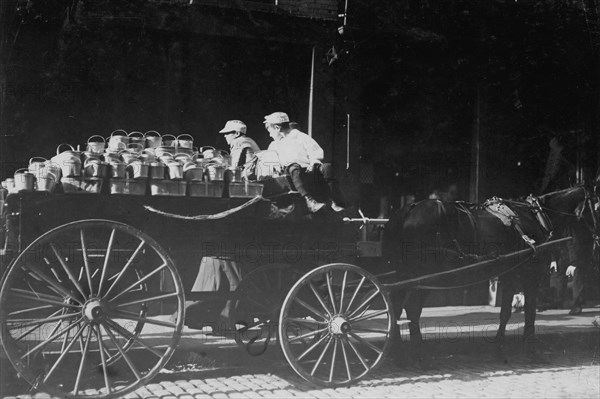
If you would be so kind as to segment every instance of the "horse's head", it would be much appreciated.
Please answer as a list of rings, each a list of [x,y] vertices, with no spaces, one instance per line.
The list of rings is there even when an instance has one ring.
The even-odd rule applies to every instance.
[[[585,240],[592,243],[593,264],[597,267],[600,261],[600,218],[598,190],[591,190],[583,186],[574,187],[546,194],[539,197],[539,201],[556,228],[561,229],[568,229],[570,234],[578,230],[587,232],[588,234]]]

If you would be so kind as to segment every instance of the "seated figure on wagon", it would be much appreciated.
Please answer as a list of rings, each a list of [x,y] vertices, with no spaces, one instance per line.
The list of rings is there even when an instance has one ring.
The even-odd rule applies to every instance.
[[[290,120],[287,114],[283,112],[275,112],[266,116],[263,123],[273,141],[269,145],[268,150],[275,151],[278,155],[281,167],[289,177],[295,189],[305,200],[309,212],[316,213],[328,205],[314,198],[310,190],[310,183],[322,181],[324,185],[329,185],[330,204],[333,210],[338,211],[342,210],[331,197],[335,194],[331,184],[332,180],[331,168],[323,166],[324,152],[320,145],[311,137],[291,125]]]

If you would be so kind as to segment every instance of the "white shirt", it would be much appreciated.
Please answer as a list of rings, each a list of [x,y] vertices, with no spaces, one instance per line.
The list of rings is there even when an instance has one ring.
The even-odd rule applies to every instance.
[[[301,167],[306,168],[318,161],[322,161],[324,157],[324,151],[316,141],[306,134],[296,129],[292,129],[288,134],[284,136],[279,140],[271,142],[267,149],[277,151],[282,167],[285,167],[293,163],[298,163]]]

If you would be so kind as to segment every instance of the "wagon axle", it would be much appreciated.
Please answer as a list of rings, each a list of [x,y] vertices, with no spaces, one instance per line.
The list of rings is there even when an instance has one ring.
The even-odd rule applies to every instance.
[[[336,315],[329,321],[328,328],[331,334],[338,335],[348,334],[351,330],[351,325],[345,317],[341,315]]]
[[[84,305],[82,309],[82,313],[88,321],[93,322],[98,322],[105,317],[105,313],[104,306],[100,300],[94,298],[94,299],[87,301]]]

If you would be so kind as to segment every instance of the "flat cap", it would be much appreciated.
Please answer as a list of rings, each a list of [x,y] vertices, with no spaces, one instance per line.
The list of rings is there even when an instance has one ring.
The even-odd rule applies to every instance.
[[[290,122],[289,118],[287,114],[283,112],[275,112],[271,114],[266,116],[265,115],[265,119],[263,123],[275,124],[279,124],[283,123]]]
[[[247,129],[247,127],[245,123],[239,120],[231,120],[227,121],[223,129],[220,130],[219,133],[223,133],[238,132],[245,134]]]

